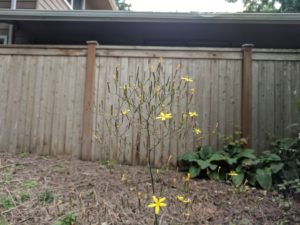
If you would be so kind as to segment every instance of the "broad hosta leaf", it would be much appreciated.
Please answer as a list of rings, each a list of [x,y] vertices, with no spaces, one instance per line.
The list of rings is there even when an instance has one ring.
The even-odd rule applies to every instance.
[[[185,152],[187,153],[183,153],[179,158],[179,160],[183,160],[185,161],[192,162],[198,159],[199,157],[197,153],[198,152]]]
[[[235,158],[225,157],[225,159],[224,159],[229,165],[233,165],[233,164],[237,163],[238,158]]]
[[[256,172],[256,177],[257,181],[262,188],[266,190],[269,190],[271,188],[272,184],[272,173],[271,168],[266,168],[262,169],[257,169]]]
[[[216,170],[217,166],[218,165],[213,164],[209,164],[209,168],[212,170]]]
[[[278,155],[274,153],[269,153],[271,152],[267,151],[263,153],[261,159],[266,162],[279,161],[281,160],[280,156],[278,156]]]
[[[211,162],[214,161],[221,161],[225,159],[225,156],[219,153],[215,153],[210,157],[209,161]]]
[[[246,175],[249,184],[252,186],[255,186],[256,184],[257,179],[256,178],[256,174],[251,172],[247,172],[247,177]]]
[[[200,172],[201,172],[201,168],[198,166],[191,166],[189,169],[189,173],[190,173],[192,178],[196,178],[195,177],[199,176]]]
[[[202,160],[200,159],[196,161],[199,166],[199,168],[200,166],[202,170],[203,170],[209,167],[210,166],[210,162],[208,161]]]
[[[284,164],[282,163],[273,163],[272,162],[271,167],[272,172],[276,174],[277,173],[283,168]]]
[[[236,156],[238,159],[243,158],[256,159],[256,157],[253,150],[251,149],[244,149],[244,150],[236,155]]]
[[[242,172],[241,173],[237,173],[239,174],[235,176],[232,176],[232,180],[233,184],[237,187],[241,186],[241,185],[243,182],[245,174]]]
[[[210,173],[208,173],[208,177],[213,180],[219,181],[220,179],[219,173],[215,170],[216,171],[210,171]]]
[[[202,147],[199,153],[200,157],[205,160],[210,158],[212,156],[213,152],[212,148],[209,146],[206,146]]]

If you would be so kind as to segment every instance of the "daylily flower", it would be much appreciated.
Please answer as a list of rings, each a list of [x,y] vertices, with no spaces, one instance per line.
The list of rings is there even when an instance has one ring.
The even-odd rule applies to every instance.
[[[197,135],[202,133],[201,129],[197,128],[194,128],[193,131],[193,133]]]
[[[124,116],[128,114],[130,111],[130,109],[126,109],[126,110],[121,111],[120,115]]]
[[[189,182],[191,177],[191,174],[189,173],[188,172],[186,177],[183,177],[183,181],[185,182]]]
[[[156,119],[160,119],[160,120],[164,121],[168,119],[171,119],[172,117],[171,113],[164,113],[162,111],[159,115],[159,116],[156,117]]]
[[[188,83],[193,82],[192,78],[187,75],[186,75],[181,78],[181,79]]]
[[[229,171],[231,172],[227,174],[230,176],[237,176],[238,174],[234,171]]]
[[[187,198],[186,200],[183,196],[178,195],[177,198],[179,201],[185,204],[188,204],[192,202],[191,199]]]
[[[148,206],[148,208],[155,208],[155,214],[158,215],[161,207],[164,207],[168,205],[164,203],[163,202],[167,199],[165,198],[159,198],[158,200],[156,196],[151,197],[153,198],[153,203],[150,203]]]
[[[189,112],[189,116],[192,117],[197,117],[198,116],[197,112]]]

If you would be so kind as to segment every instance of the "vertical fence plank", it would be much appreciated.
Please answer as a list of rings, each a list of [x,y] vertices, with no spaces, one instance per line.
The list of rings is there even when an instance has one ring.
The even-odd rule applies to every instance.
[[[87,43],[88,45],[88,50],[87,63],[85,83],[84,101],[83,122],[82,136],[82,140],[81,159],[86,160],[91,160],[92,154],[92,131],[93,121],[92,123],[93,115],[93,106],[94,98],[93,100],[94,88],[94,76],[95,70],[96,50],[97,42],[93,41]]]
[[[251,147],[251,140],[252,140],[251,136],[252,128],[251,129],[252,121],[252,108],[251,110],[252,104],[252,97],[251,92],[252,86],[252,49],[253,45],[251,44],[246,44],[242,46],[243,48],[243,63],[242,84],[242,117],[241,115],[242,121],[242,133],[244,138],[248,141],[247,146]]]

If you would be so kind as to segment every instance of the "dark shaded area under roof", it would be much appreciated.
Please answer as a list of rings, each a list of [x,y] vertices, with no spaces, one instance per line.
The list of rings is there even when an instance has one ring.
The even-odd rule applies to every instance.
[[[299,14],[276,17],[276,14],[272,17],[265,14],[256,15],[230,14],[212,14],[212,17],[207,16],[203,17],[190,14],[139,13],[105,12],[90,14],[87,11],[80,14],[71,13],[59,14],[55,13],[51,16],[34,14],[25,14],[22,21],[22,14],[17,17],[8,17],[4,20],[15,24],[16,34],[16,43],[39,44],[85,44],[87,40],[97,40],[100,44],[107,45],[136,45],[159,46],[186,46],[209,47],[239,47],[245,43],[250,43],[254,44],[256,48],[300,48],[300,19]],[[4,21],[3,17],[0,11],[0,21]]]

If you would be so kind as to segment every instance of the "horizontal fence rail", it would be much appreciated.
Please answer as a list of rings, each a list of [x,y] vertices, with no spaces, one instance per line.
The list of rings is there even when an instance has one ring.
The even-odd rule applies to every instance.
[[[147,150],[145,146],[145,132],[135,125],[126,130],[126,144],[122,141],[125,137],[118,137],[111,129],[114,125],[107,117],[112,109],[120,108],[120,101],[108,91],[108,85],[114,84],[114,78],[117,68],[120,78],[120,84],[126,84],[136,76],[137,69],[146,74],[151,66],[155,67],[161,60],[164,70],[163,77],[171,76],[180,64],[181,70],[176,79],[180,80],[182,76],[188,75],[194,80],[195,94],[191,107],[199,114],[197,121],[203,133],[203,139],[199,142],[191,131],[192,127],[185,127],[179,139],[170,133],[151,155],[153,165],[160,166],[168,162],[175,164],[178,157],[182,152],[193,150],[199,144],[209,144],[217,148],[223,146],[223,138],[246,128],[253,148],[260,152],[267,149],[272,138],[292,135],[292,131],[286,126],[299,120],[294,102],[300,98],[300,50],[283,50],[253,49],[246,64],[243,49],[209,48],[194,48],[97,46],[94,42],[86,46],[0,46],[0,151],[15,153],[25,151],[46,155],[62,155],[89,160],[114,160],[129,164],[145,164],[147,160]],[[251,88],[246,96],[245,87]],[[247,73],[247,79],[242,78]],[[246,115],[249,119],[244,121]]]

